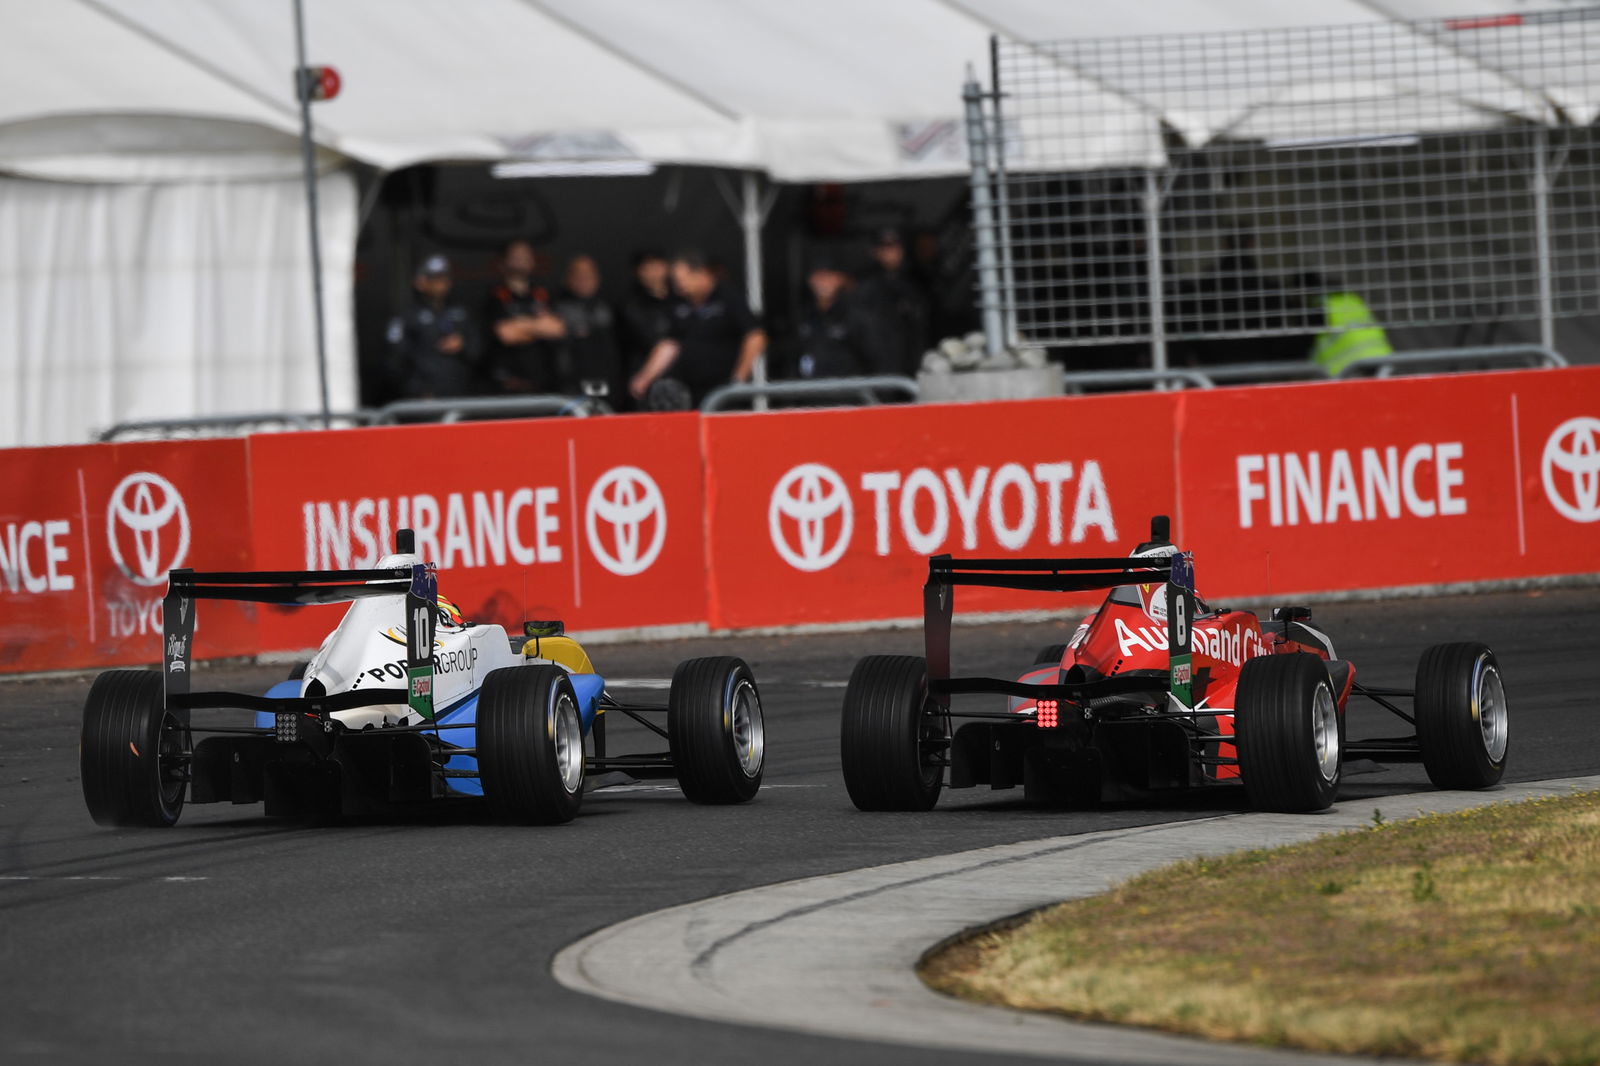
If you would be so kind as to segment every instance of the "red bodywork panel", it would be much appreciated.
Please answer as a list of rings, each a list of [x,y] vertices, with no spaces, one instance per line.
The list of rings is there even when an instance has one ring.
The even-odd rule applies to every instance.
[[[1113,676],[1134,671],[1169,671],[1167,622],[1160,584],[1125,586],[1120,596],[1114,589],[1099,610],[1085,617],[1065,650],[1058,669],[1065,672],[1078,665],[1095,676]],[[1306,643],[1263,630],[1257,615],[1251,611],[1207,608],[1200,600],[1200,613],[1191,623],[1193,695],[1196,708],[1217,708],[1213,721],[1218,734],[1233,735],[1235,694],[1243,662],[1260,655],[1306,652],[1329,660],[1328,649],[1317,643]],[[1336,685],[1336,698],[1342,715],[1354,678],[1352,667]],[[1038,665],[1018,680],[1036,683],[1054,680],[1055,670]],[[1216,780],[1237,779],[1240,772],[1237,764],[1214,767]],[[1230,759],[1238,754],[1233,744],[1221,743],[1216,754]],[[1035,700],[1013,700],[1014,711],[1034,711]],[[1129,589],[1137,593],[1138,603],[1127,602]]]

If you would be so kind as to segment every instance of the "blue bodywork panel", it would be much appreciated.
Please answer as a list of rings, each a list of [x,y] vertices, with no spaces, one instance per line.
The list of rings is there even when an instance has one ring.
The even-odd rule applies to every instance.
[[[476,720],[478,693],[474,693],[439,713],[437,719],[439,725],[468,727],[440,731],[440,736],[449,746],[470,748],[477,747],[476,730],[470,727]],[[569,678],[576,697],[585,737],[591,732],[605,685],[603,677],[597,674],[570,673]],[[447,789],[454,795],[483,796],[481,781],[475,777],[451,777],[446,779]],[[300,695],[301,681],[287,680],[273,685],[264,695],[273,698],[294,698]],[[474,756],[458,755],[450,758],[444,765],[447,770],[477,772],[477,760]],[[275,726],[274,713],[259,711],[254,714],[256,728],[271,729]],[[403,700],[405,692],[396,689],[397,703]]]

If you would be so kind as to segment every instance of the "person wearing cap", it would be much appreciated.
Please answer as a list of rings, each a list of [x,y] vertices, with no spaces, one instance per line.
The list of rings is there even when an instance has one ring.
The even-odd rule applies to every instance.
[[[547,288],[535,281],[536,257],[530,241],[515,237],[505,244],[500,257],[501,280],[489,289],[483,314],[489,339],[488,370],[501,392],[523,394],[562,391],[569,383],[568,355],[564,342],[568,330],[565,322],[553,311]]]
[[[687,387],[691,406],[697,406],[710,391],[726,383],[749,381],[756,361],[766,347],[766,335],[757,319],[726,283],[720,282],[709,261],[699,251],[687,250],[676,253],[671,264],[671,277],[679,298],[674,307],[670,335],[656,344],[642,368],[630,379],[630,392],[635,398],[644,399],[655,382],[668,376]]]
[[[928,309],[925,294],[910,272],[900,234],[893,228],[883,228],[872,234],[872,264],[859,280],[856,293],[872,323],[872,334],[868,347],[870,358],[869,371],[873,373],[915,375],[928,342],[927,331]]]
[[[851,279],[831,255],[820,253],[812,258],[807,277],[807,298],[785,350],[777,376],[802,379],[854,376],[866,373],[870,363],[867,351],[872,324],[849,289]]]
[[[389,346],[389,376],[396,391],[405,398],[453,398],[481,393],[480,361],[481,351],[477,332],[466,308],[451,300],[452,285],[451,264],[445,256],[436,254],[424,258],[414,277],[415,300],[409,309],[391,319],[386,333]]]

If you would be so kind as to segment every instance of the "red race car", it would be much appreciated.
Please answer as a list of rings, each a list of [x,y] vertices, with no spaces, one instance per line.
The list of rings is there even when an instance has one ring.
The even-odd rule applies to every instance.
[[[1171,544],[1168,518],[1153,518],[1150,539],[1127,558],[981,559],[931,558],[923,597],[926,656],[868,656],[856,665],[845,693],[841,741],[843,771],[850,798],[861,810],[928,810],[936,803],[949,770],[949,787],[1023,788],[1027,800],[1078,805],[1142,798],[1171,789],[1242,786],[1255,808],[1277,811],[1315,811],[1335,801],[1346,757],[1421,762],[1437,788],[1485,788],[1498,782],[1504,770],[1508,735],[1507,703],[1498,663],[1489,647],[1476,643],[1437,644],[1422,653],[1413,690],[1363,686],[1303,606],[1278,607],[1267,621],[1248,611],[1211,606],[1195,593],[1192,556]],[[1060,592],[1109,589],[1101,608],[1084,620],[1069,643],[1042,649],[1018,679],[950,676],[950,643],[954,588],[963,585]],[[1346,741],[1346,708],[1352,696],[1362,696],[1413,726],[1415,735],[1381,740]],[[976,693],[1005,694],[1008,707],[957,708],[951,698]]]

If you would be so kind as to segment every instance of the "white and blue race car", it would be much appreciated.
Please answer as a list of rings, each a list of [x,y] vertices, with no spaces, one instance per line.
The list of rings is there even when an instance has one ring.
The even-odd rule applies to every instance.
[[[108,825],[172,826],[187,802],[264,803],[268,815],[329,816],[454,797],[483,797],[499,819],[528,824],[567,823],[580,811],[587,775],[619,771],[636,778],[675,777],[686,798],[701,804],[746,802],[760,790],[764,758],[764,717],[754,676],[744,661],[730,656],[692,659],[678,664],[665,706],[629,705],[614,698],[582,647],[556,622],[526,622],[522,636],[511,638],[501,625],[468,623],[437,591],[435,572],[416,555],[410,531],[404,529],[377,569],[356,571],[171,572],[165,599],[163,670],[112,670],[98,676],[84,705],[80,760],[85,801],[95,821]],[[225,599],[292,605],[351,602],[343,618],[296,677],[260,694],[191,691],[195,601]],[[607,755],[604,722],[607,714],[627,716],[667,742],[667,751]],[[198,722],[193,711],[253,710],[254,718]]]

